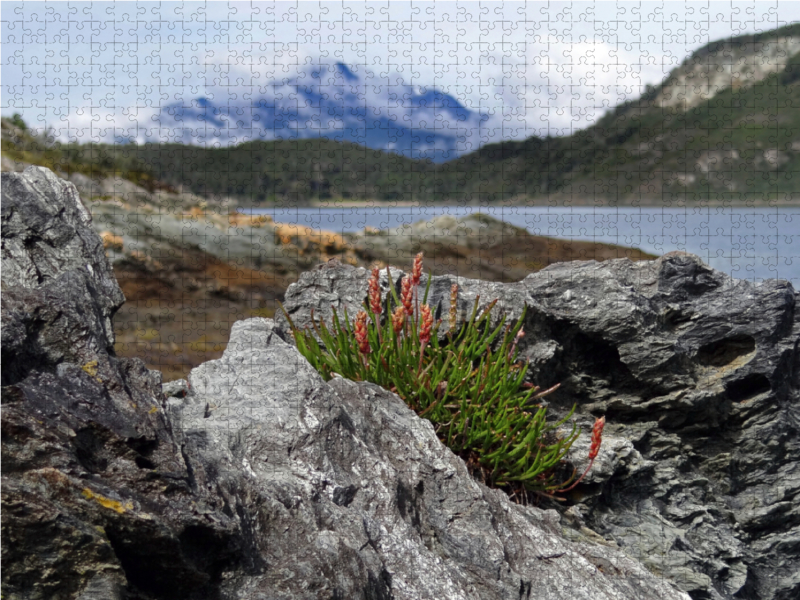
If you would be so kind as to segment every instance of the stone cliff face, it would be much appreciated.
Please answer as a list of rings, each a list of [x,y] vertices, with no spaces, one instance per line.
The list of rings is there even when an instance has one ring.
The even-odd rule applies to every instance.
[[[138,597],[130,591],[139,589],[143,597],[211,597],[221,566],[241,555],[242,535],[233,517],[207,507],[217,500],[194,484],[191,467],[174,436],[163,406],[160,372],[149,371],[140,360],[115,357],[110,319],[125,300],[74,186],[57,178],[48,169],[30,168],[23,174],[2,174],[2,550],[4,598],[69,598],[102,599]]]
[[[672,107],[687,110],[712,98],[719,92],[728,88],[739,89],[751,86],[772,74],[782,71],[793,56],[800,51],[800,33],[795,28],[785,34],[761,39],[757,36],[749,36],[716,42],[696,52],[679,67],[671,72],[666,81],[660,86],[655,101],[656,106],[663,108]]]
[[[525,352],[539,383],[563,381],[559,396],[550,396],[553,417],[577,400],[580,424],[589,427],[595,414],[607,416],[605,441],[593,470],[565,507],[522,507],[471,478],[465,466],[397,396],[372,384],[335,379],[327,384],[296,350],[281,321],[254,318],[236,324],[223,357],[194,369],[188,380],[165,384],[139,361],[115,357],[108,321],[124,300],[74,188],[43,168],[2,175],[2,280],[3,302],[2,478],[3,596],[9,599],[66,599],[523,598],[793,598],[800,592],[798,401],[800,381],[796,292],[784,281],[752,286],[707,269],[695,256],[675,255],[642,264],[623,260],[555,265],[512,285],[460,279],[464,307],[479,293],[513,317],[529,304]],[[325,316],[331,305],[354,307],[366,296],[367,271],[332,262],[306,274],[287,293],[287,306],[300,325],[314,306]],[[451,277],[435,277],[431,305],[446,303]],[[586,458],[588,435],[573,445],[575,467]]]

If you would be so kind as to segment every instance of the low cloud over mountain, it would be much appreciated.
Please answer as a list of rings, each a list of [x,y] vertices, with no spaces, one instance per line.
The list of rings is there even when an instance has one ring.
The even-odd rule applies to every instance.
[[[204,96],[166,104],[155,117],[161,129],[173,132],[171,141],[204,145],[228,145],[245,141],[262,140],[319,138],[356,143],[374,149],[390,151],[412,158],[421,158],[444,162],[474,150],[481,145],[481,134],[489,119],[489,115],[466,107],[454,97],[435,88],[408,85],[398,76],[380,76],[361,66],[350,67],[340,62],[330,65],[312,65],[302,70],[299,77],[273,81],[256,92],[251,99],[230,97],[222,100]]]

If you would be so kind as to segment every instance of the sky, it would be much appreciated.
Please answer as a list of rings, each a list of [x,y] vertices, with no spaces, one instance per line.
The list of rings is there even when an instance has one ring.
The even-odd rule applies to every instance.
[[[0,113],[6,117],[18,112],[33,128],[53,127],[59,140],[92,141],[174,139],[175,134],[155,122],[162,107],[199,98],[211,99],[215,104],[245,106],[282,89],[289,82],[303,82],[316,67],[345,63],[356,78],[351,82],[365,101],[382,104],[392,89],[422,91],[436,89],[457,99],[465,108],[485,116],[471,145],[542,135],[563,135],[590,125],[616,104],[640,96],[647,84],[655,85],[694,51],[709,42],[731,36],[762,32],[800,20],[800,3],[796,2],[416,2],[5,2],[0,3],[2,38],[0,77]]]

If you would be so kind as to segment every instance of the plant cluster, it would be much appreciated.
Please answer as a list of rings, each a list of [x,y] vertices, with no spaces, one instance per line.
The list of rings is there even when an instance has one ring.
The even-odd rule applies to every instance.
[[[298,350],[328,381],[335,374],[357,381],[370,381],[396,393],[419,415],[432,423],[440,440],[465,460],[473,473],[479,472],[487,484],[508,489],[524,497],[524,490],[557,499],[552,493],[570,491],[588,472],[600,447],[604,418],[598,419],[594,426],[589,468],[571,487],[564,489],[575,478],[575,470],[567,483],[553,483],[554,472],[578,436],[575,423],[567,438],[555,437],[551,444],[546,443],[547,434],[565,423],[573,414],[575,405],[564,419],[553,425],[545,424],[546,407],[535,402],[556,390],[558,385],[543,391],[524,380],[529,364],[517,361],[519,340],[525,335],[522,329],[527,305],[515,324],[506,324],[505,315],[493,329],[489,318],[496,299],[479,312],[479,296],[475,301],[469,321],[456,332],[458,285],[451,287],[448,332],[440,342],[438,332],[442,321],[435,322],[427,299],[432,277],[428,278],[421,304],[419,290],[422,273],[422,253],[415,258],[411,274],[402,279],[400,297],[390,284],[391,293],[382,300],[378,268],[372,269],[367,300],[352,323],[346,310],[341,320],[334,307],[331,327],[311,316],[313,331],[296,327],[285,310]]]

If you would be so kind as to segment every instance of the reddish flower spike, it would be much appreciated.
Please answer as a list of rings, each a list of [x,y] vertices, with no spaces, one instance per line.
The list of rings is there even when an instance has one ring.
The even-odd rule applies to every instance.
[[[449,324],[449,328],[451,332],[455,330],[457,318],[458,284],[452,284],[450,294],[450,303]]]
[[[430,340],[433,321],[433,316],[430,307],[427,305],[423,305],[420,310],[422,318],[421,329],[420,327],[419,338],[422,345],[426,345]]]
[[[594,460],[598,454],[602,440],[602,433],[605,423],[605,416],[597,419],[593,427],[592,440],[589,455],[590,460]]]
[[[413,314],[413,289],[412,280],[407,276],[403,278],[402,283],[401,300],[407,315],[412,316]]]
[[[369,354],[371,350],[367,336],[367,326],[366,322],[367,318],[367,313],[364,311],[360,311],[356,317],[355,328],[355,337],[362,354]]]
[[[404,307],[400,306],[395,309],[395,310],[392,316],[392,326],[395,334],[399,334],[403,327],[405,323],[405,311]]]
[[[422,267],[423,253],[421,252],[416,255],[414,261],[412,271],[412,284],[415,286],[419,285],[421,279],[422,271]]]
[[[370,308],[375,316],[379,316],[382,311],[381,298],[381,294],[379,282],[379,270],[376,266],[372,271],[371,277],[369,281],[369,296]]]

